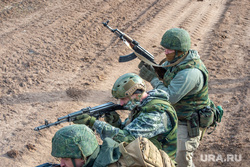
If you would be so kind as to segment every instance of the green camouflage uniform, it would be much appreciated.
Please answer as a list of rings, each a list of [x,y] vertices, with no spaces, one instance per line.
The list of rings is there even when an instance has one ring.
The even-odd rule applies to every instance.
[[[93,126],[100,135],[102,139],[109,137],[113,139],[118,142],[131,142],[136,138],[140,136],[150,139],[158,148],[163,149],[173,160],[176,153],[176,146],[177,138],[176,134],[177,124],[177,118],[176,113],[173,107],[169,103],[166,99],[168,99],[168,94],[161,90],[153,90],[148,92],[149,96],[141,102],[140,106],[135,110],[131,112],[130,117],[125,120],[119,128],[111,126],[111,125],[101,121],[96,120]]]
[[[191,135],[197,137],[190,137],[187,126],[187,120],[191,120],[191,115],[196,111],[202,108],[209,106],[214,107],[213,103],[212,103],[208,97],[208,72],[205,66],[200,59],[198,52],[194,50],[190,50],[191,46],[191,39],[189,34],[186,30],[179,28],[173,28],[166,31],[162,38],[161,44],[165,49],[175,50],[175,55],[172,61],[167,61],[162,65],[165,66],[166,72],[163,77],[163,81],[160,81],[159,79],[144,68],[140,68],[140,76],[150,82],[154,89],[161,89],[165,91],[169,94],[169,101],[174,107],[177,113],[178,118],[177,143],[177,154],[176,161],[179,167],[189,167],[194,166],[192,159],[194,151],[198,148],[200,140],[201,132],[199,129],[196,129],[196,134]],[[151,74],[149,76],[144,74]],[[194,123],[198,125],[198,122]]]
[[[163,83],[156,78],[151,81],[152,87],[164,90],[169,93],[170,97],[170,101],[176,110],[179,122],[178,125],[178,133],[177,154],[176,161],[180,167],[193,166],[193,160],[192,162],[193,152],[199,147],[201,131],[199,136],[190,138],[187,131],[187,120],[189,120],[192,113],[204,107],[209,106],[213,107],[213,102],[209,100],[208,93],[208,72],[206,68],[200,59],[197,51],[190,50],[186,58],[182,62],[177,65],[172,67],[168,67],[163,79]]]
[[[201,109],[209,105],[210,105],[210,101],[208,97],[208,72],[205,66],[201,60],[199,59],[192,59],[192,60],[184,64],[179,65],[172,68],[169,68],[166,72],[163,79],[163,83],[165,87],[168,87],[173,79],[179,71],[191,68],[195,68],[199,69],[202,73],[204,77],[204,81],[202,89],[198,92],[194,94],[186,95],[179,101],[177,103],[173,104],[175,109],[177,113],[178,118],[180,121],[184,121],[188,120],[194,111]],[[192,54],[197,53],[195,52],[190,50],[191,55]]]

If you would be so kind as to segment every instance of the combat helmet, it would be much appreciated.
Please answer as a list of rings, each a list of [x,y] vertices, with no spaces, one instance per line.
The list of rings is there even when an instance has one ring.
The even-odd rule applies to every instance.
[[[162,39],[160,44],[165,48],[173,50],[185,52],[189,50],[191,46],[191,39],[189,34],[186,30],[179,28],[173,28],[171,29],[166,31],[164,35],[163,34]]]
[[[126,73],[118,78],[114,84],[112,90],[112,94],[114,98],[118,99],[128,97],[134,94],[137,90],[141,90],[144,92],[146,89],[145,83],[141,77],[133,73]]]
[[[92,130],[85,125],[81,125],[73,124],[75,125],[71,125],[64,127],[57,131],[52,139],[52,150],[51,155],[55,157],[62,158],[67,158],[78,159],[82,158],[86,160],[86,157],[91,156],[98,146],[98,143],[96,138]]]

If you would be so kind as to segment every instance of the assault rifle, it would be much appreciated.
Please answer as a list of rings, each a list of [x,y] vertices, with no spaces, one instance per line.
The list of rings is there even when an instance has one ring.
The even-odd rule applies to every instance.
[[[139,44],[139,43],[118,29],[114,29],[112,28],[108,25],[109,21],[108,19],[108,21],[101,23],[106,27],[112,32],[116,34],[128,47],[134,51],[134,52],[128,55],[122,56],[119,57],[119,62],[127,62],[132,60],[138,57],[140,60],[149,65],[152,65],[160,78],[162,78],[166,71],[162,67],[162,66],[157,64],[154,60],[154,56],[142,47]]]
[[[101,117],[103,115],[108,113],[112,111],[119,110],[125,110],[125,108],[123,108],[123,106],[116,104],[112,102],[110,102],[97,106],[91,108],[91,107],[84,108],[76,112],[74,112],[62,117],[59,117],[56,122],[52,123],[49,124],[47,120],[45,120],[45,124],[34,128],[35,131],[38,131],[42,129],[52,127],[50,126],[55,126],[64,122],[70,122],[75,121],[77,116],[84,114],[88,114],[88,115],[96,117],[97,119]]]
[[[140,59],[146,63],[150,64],[151,65],[157,65],[154,61],[154,56],[139,45],[139,43],[130,37],[129,36],[118,29],[112,29],[109,25],[108,27],[109,20],[105,22],[103,22],[103,25],[108,28],[111,32],[115,33],[128,47],[134,50],[134,52],[128,55],[124,56],[120,56],[119,58],[119,62],[125,62],[130,61],[138,57]]]
[[[37,166],[35,167],[60,167],[60,164],[55,164],[49,163],[45,163]]]

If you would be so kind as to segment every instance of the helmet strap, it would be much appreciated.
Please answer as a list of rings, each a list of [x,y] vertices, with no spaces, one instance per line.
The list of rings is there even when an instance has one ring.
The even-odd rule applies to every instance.
[[[76,167],[75,158],[71,158],[71,160],[73,164],[74,167]]]
[[[179,51],[175,50],[175,54],[174,58],[175,60],[178,56],[178,52]]]

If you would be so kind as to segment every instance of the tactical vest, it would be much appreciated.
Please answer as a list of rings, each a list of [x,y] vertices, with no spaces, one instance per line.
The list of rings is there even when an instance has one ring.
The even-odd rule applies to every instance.
[[[163,100],[158,99],[154,99],[144,106],[142,108],[142,112],[149,112],[153,111],[166,112],[170,117],[172,128],[170,132],[158,135],[149,139],[152,143],[157,146],[158,149],[161,149],[167,153],[172,160],[174,160],[176,155],[177,145],[177,120],[178,122],[177,116],[175,110],[172,105],[168,102]],[[164,125],[167,126],[167,125],[168,124]]]
[[[205,79],[203,88],[198,92],[196,94],[184,96],[180,101],[173,105],[177,113],[178,118],[180,121],[184,121],[189,120],[193,112],[203,108],[210,105],[210,101],[208,97],[208,72],[205,66],[201,60],[200,59],[196,59],[188,62],[184,64],[177,66],[175,66],[171,69],[170,67],[166,72],[164,76],[163,81],[163,82],[166,87],[170,84],[171,81],[179,71],[190,68],[195,68],[199,69],[202,73]]]

